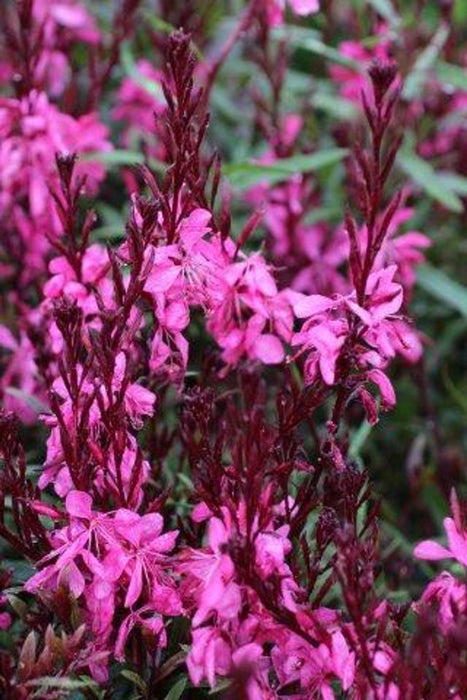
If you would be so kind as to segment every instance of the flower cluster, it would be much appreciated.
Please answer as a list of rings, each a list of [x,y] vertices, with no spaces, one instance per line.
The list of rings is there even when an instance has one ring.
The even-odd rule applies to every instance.
[[[50,238],[56,237],[60,231],[60,223],[55,213],[49,187],[58,186],[54,165],[56,153],[86,153],[96,149],[106,152],[111,148],[106,127],[101,124],[95,114],[89,114],[76,119],[59,111],[48,99],[46,94],[34,90],[20,99],[4,98],[0,105],[0,133],[2,141],[0,157],[3,164],[0,186],[0,203],[4,225],[17,234],[10,236],[13,254],[24,262],[21,278],[21,284],[27,284],[43,271],[45,259],[50,248]],[[83,161],[78,168],[86,179],[88,191],[93,193],[106,172],[101,164]]]
[[[434,604],[438,611],[440,627],[445,632],[452,628],[456,620],[456,615],[463,616],[467,610],[467,587],[464,581],[458,579],[445,571],[427,586],[423,594],[419,605],[425,605]],[[444,525],[449,547],[447,548],[433,541],[425,541],[418,544],[413,552],[418,559],[434,561],[449,559],[455,559],[461,567],[467,567],[467,533],[463,516],[455,491],[451,496],[451,506],[453,517],[445,518]]]
[[[409,94],[392,56],[398,49],[388,24],[378,17],[371,43],[349,39],[340,44],[341,64],[328,71],[341,107],[351,105],[352,127],[332,131],[338,147],[320,155],[311,140],[309,104],[286,106],[289,52],[280,24],[306,16],[311,26],[296,34],[299,47],[324,53],[314,26],[333,25],[339,12],[314,0],[248,0],[224,42],[210,44],[198,1],[161,2],[158,22],[135,0],[124,0],[113,15],[94,16],[79,0],[28,0],[8,16],[0,74],[13,90],[0,100],[0,192],[2,299],[0,305],[0,537],[8,569],[0,571],[0,631],[10,636],[6,646],[0,637],[0,687],[5,698],[64,697],[76,687],[128,696],[136,689],[146,697],[204,697],[213,692],[254,700],[297,698],[391,700],[466,697],[467,588],[461,572],[467,565],[467,530],[464,509],[454,492],[445,526],[449,547],[428,541],[391,550],[391,514],[373,489],[361,455],[361,439],[397,401],[394,363],[402,376],[423,376],[424,337],[409,318],[418,271],[431,241],[416,223],[416,186],[399,186],[394,174],[400,146],[398,110]],[[240,91],[247,93],[246,66],[250,66],[252,95],[239,130],[250,131],[254,161],[231,165],[232,189],[227,188],[219,154],[214,148],[217,109],[225,111],[222,75],[231,54],[237,57]],[[392,588],[422,561],[456,560],[409,599]],[[418,155],[446,157],[462,129],[456,121],[438,134],[421,130]],[[200,19],[193,33],[167,31],[173,19],[186,26]],[[346,192],[347,206],[330,206],[335,186]],[[132,45],[151,47],[150,57],[132,59]],[[455,94],[453,115],[464,107],[463,94]],[[428,416],[433,414],[429,393],[421,386]],[[403,118],[410,124],[417,110],[416,99]],[[119,232],[115,240],[104,240],[108,224]],[[240,170],[243,195],[233,198]],[[139,149],[139,166],[127,167]],[[421,451],[416,443],[408,461]]]
[[[58,520],[66,516],[67,526],[54,530],[51,541],[52,551],[39,561],[40,571],[27,581],[26,590],[44,596],[65,586],[77,602],[85,601],[84,618],[94,639],[90,653],[90,669],[94,677],[103,683],[107,678],[108,657],[112,653],[119,659],[123,658],[126,639],[136,625],[149,632],[151,641],[163,648],[167,643],[162,616],[180,615],[181,604],[173,582],[168,574],[168,554],[174,547],[178,531],[163,532],[163,518],[157,511],[140,517],[135,511],[121,508],[111,513],[100,513],[92,509],[92,499],[86,492],[71,490],[66,497],[64,515],[34,503],[39,512]],[[112,639],[114,619],[118,608],[125,610],[118,630],[116,639]]]
[[[339,628],[338,617],[334,611],[321,607],[312,611],[303,606],[306,595],[295,580],[286,560],[292,549],[284,506],[270,508],[273,490],[270,486],[263,494],[261,508],[253,523],[248,522],[246,503],[241,502],[233,515],[225,506],[217,518],[204,504],[199,504],[192,515],[197,522],[209,519],[207,549],[184,552],[180,567],[181,572],[186,574],[182,592],[195,609],[193,616],[193,647],[186,661],[190,676],[196,686],[205,677],[213,688],[216,676],[246,676],[245,689],[249,698],[274,697],[269,681],[271,674],[276,676],[279,684],[276,691],[298,682],[302,692],[330,693],[332,682],[338,680],[345,691],[354,680],[354,657]],[[251,554],[249,562],[239,560],[244,541],[249,541]],[[260,515],[276,510],[274,521],[266,522]],[[268,609],[267,597],[274,590],[274,609]]]

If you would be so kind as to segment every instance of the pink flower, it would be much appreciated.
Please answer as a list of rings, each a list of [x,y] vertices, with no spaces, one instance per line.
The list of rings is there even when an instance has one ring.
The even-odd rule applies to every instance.
[[[401,285],[393,281],[397,269],[395,265],[392,265],[372,273],[369,275],[365,290],[365,304],[363,308],[349,298],[347,302],[352,311],[370,328],[378,328],[382,321],[398,312],[402,304],[403,292]]]
[[[86,284],[98,285],[105,276],[109,269],[109,261],[107,251],[100,244],[93,244],[87,248],[82,258],[80,266],[82,273],[81,277],[78,282],[76,272],[64,256],[53,258],[49,264],[49,269],[51,276],[48,281],[44,284],[43,290],[45,297],[53,299],[66,295],[75,298],[80,298],[77,292],[77,284],[87,285]]]
[[[285,358],[281,340],[288,341],[291,336],[293,319],[290,307],[285,295],[278,292],[276,284],[263,257],[257,254],[241,262],[233,263],[226,267],[219,283],[220,299],[210,315],[207,326],[223,350],[223,359],[230,365],[235,365],[244,354],[251,359],[258,359],[266,363],[276,364]]]
[[[156,399],[155,394],[137,383],[127,384],[124,395],[124,401],[126,413],[132,425],[137,429],[142,427],[143,423],[143,416],[153,416]],[[127,359],[122,351],[116,356],[114,374],[113,387],[116,393],[122,389],[122,382],[125,376]]]
[[[209,550],[196,552],[188,557],[188,567],[182,564],[182,569],[198,580],[197,593],[197,610],[193,618],[193,626],[197,627],[201,624],[215,611],[220,618],[231,619],[235,618],[240,610],[241,602],[241,593],[240,588],[234,580],[235,570],[232,560],[223,550],[228,541],[231,527],[230,519],[227,515],[226,524],[218,518],[212,517],[209,522],[208,533]]]
[[[365,407],[370,424],[377,421],[377,407],[372,397],[364,386],[365,382],[371,382],[377,386],[382,397],[382,409],[394,406],[395,394],[389,379],[382,371],[392,357],[398,352],[402,354],[407,351],[400,320],[395,315],[399,310],[402,303],[403,292],[400,284],[394,281],[397,266],[393,265],[371,273],[368,277],[363,304],[357,303],[355,292],[345,295],[336,294],[332,297],[316,294],[308,296],[291,290],[285,291],[297,318],[306,318],[301,328],[292,338],[292,345],[299,348],[294,357],[306,354],[304,366],[305,383],[310,384],[321,376],[326,385],[335,384],[338,361],[347,344],[353,343],[354,369],[358,369],[360,373],[355,375],[355,390]],[[354,320],[349,315],[349,311],[354,315]]]
[[[177,244],[158,247],[154,251],[154,263],[144,288],[153,295],[178,289],[177,283],[184,282],[183,292],[188,298],[190,304],[205,304],[207,300],[206,286],[208,282],[208,278],[216,274],[216,253],[211,243],[205,239],[212,231],[208,224],[212,216],[208,210],[196,209],[182,220],[177,231],[178,236]]]
[[[467,568],[467,530],[460,528],[460,523],[451,518],[444,518],[444,526],[448,541],[448,546],[447,548],[431,540],[426,540],[418,544],[414,550],[414,555],[420,559],[431,560],[454,559]]]
[[[162,140],[156,130],[157,124],[155,117],[161,116],[164,112],[166,107],[161,86],[161,74],[147,59],[139,59],[135,65],[135,71],[140,80],[136,80],[133,76],[125,77],[117,93],[117,103],[112,112],[113,119],[123,122],[124,126],[122,137],[122,142],[125,147],[129,148],[133,146],[136,139],[141,139],[148,150],[149,154],[158,159],[163,160],[165,151]]]
[[[308,644],[296,635],[291,634],[284,645],[277,645],[273,650],[271,655],[276,672],[282,685],[286,686],[291,683],[298,681],[301,688],[312,696],[318,693],[323,700],[333,700],[335,696],[331,686],[334,680],[339,679],[344,691],[349,689],[353,683],[355,671],[355,654],[350,651],[347,643],[341,632],[337,630],[332,633],[329,644],[322,643],[315,647]]]
[[[423,251],[431,245],[430,238],[418,231],[410,231],[400,234],[398,231],[400,227],[410,220],[413,215],[413,208],[403,207],[394,214],[388,229],[386,237],[375,261],[375,268],[381,268],[393,264],[397,265],[396,279],[403,285],[406,300],[411,293],[416,279],[416,266],[426,260]],[[367,232],[364,226],[360,232],[361,249],[366,251],[367,241]]]
[[[51,34],[56,32],[60,29],[65,29],[73,37],[89,43],[97,43],[100,35],[93,17],[86,8],[85,5],[77,0],[35,0],[33,7],[34,11],[34,16],[37,22],[46,24],[46,32],[50,42],[51,38]]]
[[[462,581],[460,581],[447,572],[442,572],[436,579],[428,584],[423,593],[420,601],[413,605],[417,612],[421,611],[423,606],[435,603],[438,609],[438,615],[442,631],[446,633],[453,624],[455,624],[459,617],[467,613],[467,585]]]
[[[204,677],[207,678],[211,688],[214,689],[216,676],[224,676],[228,675],[231,667],[232,657],[232,652],[229,643],[222,633],[214,627],[203,627],[193,630],[192,636],[192,645],[186,661],[189,674],[192,682],[195,686],[199,685]]]
[[[300,317],[311,312],[310,318],[304,323],[300,331],[294,334],[291,341],[293,346],[300,346],[300,354],[304,352],[308,353],[305,363],[305,381],[310,385],[318,376],[318,370],[326,384],[330,385],[334,384],[335,378],[336,364],[350,329],[345,319],[335,319],[325,312],[333,306],[333,301],[317,295],[313,295],[307,299],[299,300],[294,303],[295,312]]]
[[[270,663],[266,656],[263,656],[263,649],[261,645],[257,643],[251,642],[236,648],[232,655],[232,675],[234,679],[237,675],[242,681],[242,690],[248,700],[266,700],[273,697],[270,688],[267,676],[267,672],[270,666]]]
[[[35,51],[35,61],[31,64],[33,83],[36,87],[46,90],[49,95],[54,97],[62,94],[71,76],[70,55],[74,43],[79,41],[88,44],[97,44],[101,37],[94,18],[79,0],[35,0],[32,4],[32,16],[34,28],[40,33],[39,51]],[[16,67],[5,61],[0,66],[0,73],[4,71],[9,80]]]
[[[30,340],[25,332],[21,331],[18,342],[9,329],[4,326],[0,325],[0,348],[8,350],[8,352],[0,380],[0,394],[4,410],[15,412],[25,424],[33,424],[41,410],[46,407],[44,391],[40,384],[38,377],[38,371],[35,360],[35,352]]]
[[[2,612],[4,613],[0,613],[0,630],[8,630],[11,625],[12,621],[10,614],[8,613]]]
[[[11,156],[6,170],[2,172],[0,196],[18,197],[23,192],[28,193],[31,212],[34,216],[39,216],[51,205],[51,200],[46,183],[57,184],[54,161],[56,153],[83,153],[93,150],[109,151],[112,145],[107,141],[107,129],[99,123],[95,114],[88,114],[77,119],[62,113],[50,102],[44,93],[34,91],[20,100],[4,97],[0,102],[0,134],[2,138],[0,157]],[[88,175],[88,187],[95,187],[103,177],[105,172],[102,165],[90,162],[77,164],[78,173]]]
[[[284,17],[286,1],[284,0],[264,0],[267,17],[270,26],[275,26],[282,23]],[[319,11],[319,0],[288,0],[288,3],[294,13],[300,16],[304,16],[315,13]]]
[[[301,15],[306,15],[318,12],[319,10],[319,0],[289,0],[290,5],[292,9],[296,14]]]
[[[124,620],[119,629],[115,645],[115,656],[117,660],[124,661],[125,657],[124,651],[128,637],[133,629],[137,626],[144,630],[147,630],[155,640],[158,648],[164,648],[167,644],[167,637],[164,622],[161,616],[154,614],[150,605],[146,605],[138,610],[131,613]]]
[[[115,652],[121,659],[126,639],[136,624],[154,635],[156,644],[165,645],[166,639],[160,615],[180,615],[181,603],[169,570],[168,554],[175,546],[177,531],[163,532],[163,519],[159,513],[148,513],[144,515],[122,508],[112,513],[101,513],[94,510],[91,496],[83,491],[71,490],[66,497],[66,511],[69,521],[65,527],[52,531],[50,535],[52,550],[37,565],[42,568],[24,585],[28,592],[37,592],[44,590],[55,591],[61,586],[67,586],[80,605],[85,605],[86,617],[99,649],[106,649],[114,632],[115,616],[118,609],[125,611],[125,619],[118,630]]]
[[[388,377],[379,369],[373,369],[368,371],[366,375],[367,379],[375,384],[380,391],[382,402],[384,408],[390,408],[394,406],[396,402],[396,397],[394,389]]]
[[[35,269],[44,270],[47,235],[58,236],[62,230],[49,189],[58,187],[58,177],[55,165],[56,153],[75,153],[80,154],[96,150],[105,152],[113,148],[107,138],[109,130],[98,121],[96,114],[88,114],[76,119],[59,111],[48,99],[45,93],[34,90],[21,99],[5,98],[0,100],[0,201],[0,207],[10,218],[7,225],[14,230],[11,235],[20,236],[23,246]],[[94,193],[106,172],[102,164],[90,161],[80,161],[76,168],[77,174],[86,176],[86,190]],[[31,219],[31,225],[26,224],[27,219]]]

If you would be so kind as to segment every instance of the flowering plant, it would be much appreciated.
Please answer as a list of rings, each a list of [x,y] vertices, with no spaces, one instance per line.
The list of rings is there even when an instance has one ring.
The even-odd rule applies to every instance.
[[[244,698],[248,700],[299,698],[396,700],[467,697],[467,523],[463,498],[465,462],[455,441],[461,432],[465,399],[443,363],[465,333],[466,291],[444,271],[459,266],[439,245],[439,230],[456,242],[465,201],[465,82],[459,11],[452,3],[397,3],[328,3],[315,0],[248,0],[227,11],[220,2],[159,0],[156,10],[140,0],[95,4],[77,0],[27,0],[7,3],[0,43],[0,269],[3,277],[0,316],[0,689],[4,698]],[[451,517],[444,517],[447,546],[431,539],[450,502]]]

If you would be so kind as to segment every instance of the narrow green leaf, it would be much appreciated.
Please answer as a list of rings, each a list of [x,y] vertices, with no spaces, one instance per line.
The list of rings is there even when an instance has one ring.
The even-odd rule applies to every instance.
[[[183,677],[178,680],[172,687],[166,696],[164,700],[179,700],[183,693],[186,687],[187,683],[187,678]]]
[[[449,34],[449,28],[447,24],[441,24],[434,35],[428,46],[419,54],[411,71],[405,81],[403,89],[403,96],[407,99],[412,99],[418,95],[427,76],[427,72],[433,65],[445,44]]]
[[[335,63],[358,70],[362,70],[362,65],[358,62],[351,59],[343,55],[336,49],[324,43],[321,38],[320,33],[312,29],[301,27],[288,25],[285,27],[279,27],[273,31],[273,35],[280,40],[286,39],[291,45],[301,49],[320,56]]]
[[[426,291],[439,300],[460,312],[462,315],[467,317],[467,288],[449,277],[443,272],[429,265],[425,265],[418,268],[417,276],[419,285]]]
[[[125,236],[125,232],[124,227],[117,225],[110,225],[106,226],[99,227],[93,230],[93,239],[96,240],[103,241],[119,239],[123,238]]]
[[[447,513],[448,507],[445,496],[444,496],[439,487],[432,483],[424,483],[420,494],[440,532],[443,532],[443,523]]]
[[[444,385],[452,400],[460,407],[463,412],[467,415],[467,397],[462,390],[462,389],[457,386],[450,377],[447,368],[443,366],[442,374]]]
[[[402,170],[428,194],[433,199],[437,201],[450,210],[459,213],[463,211],[463,205],[461,200],[452,187],[449,182],[436,172],[432,166],[413,152],[407,149],[403,149],[399,154],[397,161]]]
[[[154,30],[159,31],[165,34],[170,34],[175,31],[176,31],[176,27],[170,23],[155,15],[151,12],[147,10],[143,10],[143,16],[145,20],[149,23]]]
[[[369,2],[378,13],[385,19],[394,27],[398,26],[401,22],[401,18],[397,13],[390,0],[369,0]]]
[[[145,163],[145,158],[143,154],[137,151],[133,151],[122,149],[117,149],[107,152],[89,152],[82,155],[80,159],[87,161],[99,162],[109,166],[130,166],[136,164],[141,164]]]
[[[352,459],[359,460],[361,456],[361,452],[363,447],[371,432],[373,427],[368,421],[364,420],[358,428],[353,434],[350,444],[348,454]]]
[[[147,692],[147,685],[143,678],[137,673],[129,669],[125,669],[120,672],[122,676],[130,681],[144,694]]]
[[[437,78],[446,85],[463,90],[467,90],[467,71],[465,68],[439,60],[435,65],[435,70]]]
[[[259,182],[264,181],[271,183],[277,183],[295,174],[316,171],[327,166],[332,165],[342,160],[347,153],[347,149],[334,148],[307,155],[300,155],[277,161],[271,165],[247,162],[226,164],[223,170],[232,185],[240,189],[245,189]]]
[[[90,678],[75,679],[62,677],[45,676],[40,678],[28,680],[25,684],[32,687],[39,687],[42,689],[51,688],[66,690],[72,690],[84,688],[91,689],[97,687],[97,683]]]
[[[315,92],[311,99],[311,103],[317,110],[322,110],[340,119],[344,119],[346,120],[355,118],[360,113],[353,102],[330,93],[320,92]]]
[[[467,196],[467,177],[451,172],[439,171],[438,176],[444,183],[448,187],[454,191],[458,194],[462,196]]]
[[[122,213],[112,206],[111,206],[105,202],[96,202],[95,208],[98,213],[100,218],[103,220],[105,225],[124,226],[124,217]]]
[[[222,679],[220,680],[219,680],[214,689],[209,690],[209,695],[217,695],[217,694],[222,692],[230,687],[232,683],[230,679]]]

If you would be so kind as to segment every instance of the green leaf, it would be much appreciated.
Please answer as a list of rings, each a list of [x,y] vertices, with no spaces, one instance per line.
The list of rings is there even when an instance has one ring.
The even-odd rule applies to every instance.
[[[103,241],[123,238],[125,234],[125,219],[123,213],[119,211],[115,208],[103,202],[97,202],[95,207],[98,213],[101,224],[100,226],[93,229],[92,234],[94,240],[103,240]]]
[[[259,182],[266,181],[270,183],[280,182],[295,174],[315,171],[341,161],[349,151],[345,149],[334,148],[307,155],[299,155],[286,159],[281,159],[270,165],[249,162],[233,163],[225,165],[223,171],[233,186],[239,189],[245,189]]]
[[[401,18],[397,13],[390,0],[369,0],[369,2],[379,15],[385,19],[394,27],[399,26],[401,22]]]
[[[351,440],[348,453],[351,458],[356,460],[360,460],[361,456],[361,452],[363,447],[371,432],[373,427],[368,421],[364,420],[358,428],[353,434]]]
[[[320,92],[315,92],[311,99],[312,104],[315,109],[322,110],[339,119],[349,120],[354,118],[360,113],[353,102],[330,93]]]
[[[187,677],[182,677],[174,684],[166,696],[164,700],[179,700],[183,693],[186,687],[187,683]]]
[[[448,505],[444,496],[439,487],[432,483],[424,483],[420,494],[439,530],[443,531],[443,522],[448,509]]]
[[[159,173],[163,173],[167,166],[163,163],[153,158],[146,158],[143,153],[138,151],[122,149],[115,149],[108,152],[89,152],[81,155],[79,159],[86,161],[100,162],[110,168],[122,166],[132,166],[145,163],[149,165],[151,169]]]
[[[40,678],[30,680],[26,682],[26,685],[34,687],[39,687],[43,689],[48,688],[53,689],[74,690],[82,688],[91,689],[96,688],[97,684],[91,678],[83,677],[80,679],[65,678],[49,676],[45,676]]]
[[[232,681],[229,679],[222,679],[220,680],[219,680],[214,689],[210,690],[208,694],[211,695],[215,695],[228,689],[231,685]]]
[[[154,30],[159,31],[165,34],[170,34],[175,31],[176,31],[176,27],[170,23],[155,15],[147,10],[143,10],[143,16],[145,20],[149,23]]]
[[[442,374],[444,385],[452,400],[454,402],[460,407],[463,412],[467,415],[467,397],[462,390],[462,389],[457,386],[450,377],[447,368],[443,366]]]
[[[433,199],[437,201],[451,211],[458,213],[462,212],[464,207],[461,200],[452,185],[445,177],[436,172],[432,166],[409,149],[405,148],[398,155],[397,162],[401,169],[429,195]]]
[[[308,225],[324,221],[332,221],[337,224],[342,220],[342,209],[337,207],[318,207],[313,209],[304,217],[303,221]]]
[[[449,28],[447,24],[441,24],[437,30],[429,44],[418,56],[411,71],[405,81],[403,89],[403,96],[407,99],[412,99],[419,95],[423,84],[427,76],[427,71],[431,68],[445,44],[449,35]]]
[[[305,27],[292,26],[288,26],[276,28],[272,35],[280,40],[284,39],[293,46],[320,56],[335,63],[358,70],[362,70],[362,64],[343,55],[336,49],[324,43],[321,38],[319,32]]]
[[[449,277],[443,272],[429,265],[425,265],[418,268],[417,276],[419,285],[427,292],[441,301],[460,312],[462,315],[467,317],[467,288]]]
[[[103,220],[106,225],[112,225],[116,226],[118,225],[123,227],[125,222],[123,214],[115,208],[104,202],[96,202],[95,208],[100,216]]]
[[[467,177],[465,177],[456,173],[442,171],[438,171],[438,176],[444,183],[447,187],[451,189],[461,196],[467,196]]]
[[[465,3],[465,0],[455,0],[453,13],[454,19],[458,26],[463,29],[466,25],[467,19],[467,3]]]
[[[100,241],[115,240],[121,239],[125,236],[125,232],[124,227],[117,225],[109,225],[105,226],[99,227],[93,230],[93,239]]]
[[[145,158],[143,154],[137,151],[133,151],[122,149],[116,149],[106,152],[90,152],[83,154],[80,158],[81,160],[99,162],[109,166],[128,166],[145,163]]]
[[[123,677],[131,681],[143,694],[147,693],[147,685],[143,678],[135,672],[128,669],[123,669],[120,673]]]
[[[29,608],[27,604],[21,599],[17,596],[10,593],[6,593],[9,605],[11,606],[20,619],[24,619],[27,613]]]
[[[435,70],[437,78],[446,85],[463,90],[466,90],[467,80],[467,70],[460,66],[454,65],[440,60],[435,63]]]

